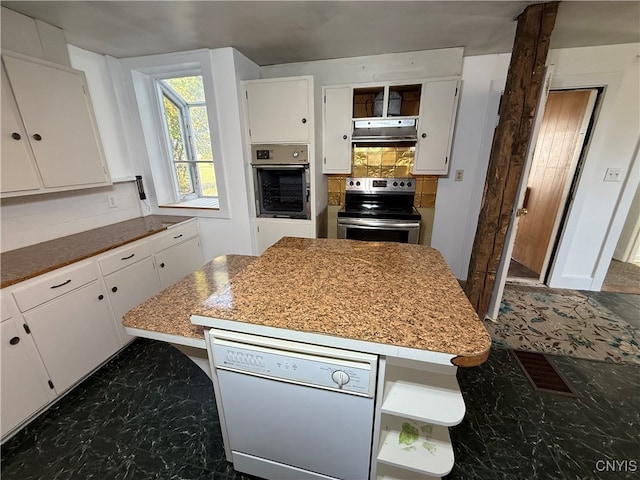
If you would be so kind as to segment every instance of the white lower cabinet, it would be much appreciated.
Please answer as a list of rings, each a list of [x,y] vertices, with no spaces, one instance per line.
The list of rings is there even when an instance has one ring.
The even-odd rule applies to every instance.
[[[155,254],[155,259],[161,286],[163,289],[175,283],[185,276],[202,266],[203,260],[199,237],[195,237],[161,251]]]
[[[111,313],[106,300],[106,293],[96,280],[71,292],[44,304],[24,314],[25,321],[28,326],[57,393],[62,393],[73,385],[119,350],[121,345],[113,325]]]
[[[392,359],[384,368],[384,382],[380,385],[381,403],[379,419],[379,440],[376,458],[376,478],[382,480],[419,478],[434,479],[447,475],[454,465],[454,454],[447,427],[459,424],[464,419],[465,409],[464,401],[456,379],[456,367],[450,366],[426,364],[421,368],[415,364],[410,366],[395,364]]]
[[[12,435],[34,415],[48,406],[55,398],[71,388],[103,363],[134,338],[127,334],[121,322],[126,312],[203,265],[203,260],[196,219],[173,226],[165,231],[96,256],[53,271],[2,290],[1,309],[2,313],[1,378],[1,427],[2,441]]]
[[[256,219],[257,227],[257,251],[258,255],[262,254],[265,250],[285,236],[293,237],[314,238],[313,227],[311,221],[291,219],[263,218]]]
[[[1,343],[0,349],[1,357],[0,369],[1,381],[1,436],[8,434],[24,420],[42,408],[57,395],[55,391],[47,384],[48,376],[31,337],[23,328],[22,318],[8,318],[0,323]]]
[[[131,342],[135,337],[126,333],[121,321],[125,313],[160,291],[160,283],[153,259],[149,256],[105,276],[104,279],[115,318],[116,329],[122,345]]]

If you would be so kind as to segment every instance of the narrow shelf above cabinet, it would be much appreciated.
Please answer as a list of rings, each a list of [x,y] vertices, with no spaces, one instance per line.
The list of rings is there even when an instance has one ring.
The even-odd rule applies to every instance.
[[[412,420],[390,415],[383,415],[381,421],[381,429],[379,449],[377,460],[379,464],[385,464],[394,466],[404,470],[437,477],[442,477],[450,472],[454,464],[454,454],[447,427]]]
[[[457,382],[456,376],[409,368],[394,366],[388,366],[386,370],[384,392],[381,412],[445,426],[451,426],[459,424],[465,416],[465,404]]]

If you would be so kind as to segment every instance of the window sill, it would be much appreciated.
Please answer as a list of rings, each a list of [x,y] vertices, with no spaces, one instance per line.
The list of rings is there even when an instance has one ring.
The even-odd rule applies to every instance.
[[[189,200],[173,204],[159,205],[159,208],[190,208],[212,210],[219,210],[219,202],[218,198],[195,198],[197,199]]]

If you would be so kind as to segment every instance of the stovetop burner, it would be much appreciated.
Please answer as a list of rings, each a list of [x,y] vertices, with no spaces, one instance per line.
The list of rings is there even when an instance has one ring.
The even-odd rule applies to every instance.
[[[413,206],[415,190],[415,180],[410,178],[360,178],[348,177],[345,192],[345,207],[336,213],[339,218],[361,218],[420,221],[421,215]]]

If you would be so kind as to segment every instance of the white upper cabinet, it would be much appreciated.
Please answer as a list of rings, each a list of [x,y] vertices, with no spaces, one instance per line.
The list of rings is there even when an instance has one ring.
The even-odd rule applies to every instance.
[[[447,175],[449,167],[449,160],[458,102],[459,80],[453,79],[449,80],[429,81],[424,83],[423,87],[418,125],[418,139],[414,163],[413,174]]]
[[[309,143],[312,137],[313,127],[312,109],[311,107],[313,88],[311,77],[295,77],[293,78],[257,80],[245,82],[245,88],[249,137],[251,143]]]
[[[323,87],[323,173],[327,174],[346,173],[351,173],[351,133],[352,115],[351,111],[352,97],[352,88],[346,87]]]
[[[3,61],[8,79],[24,127],[25,137],[33,153],[42,182],[43,189],[23,193],[34,193],[100,186],[111,184],[107,170],[84,75],[81,71],[13,54],[3,51]],[[15,191],[18,186],[12,185],[10,180],[8,185],[3,184],[3,193]],[[11,169],[16,162],[12,160],[7,171],[10,179],[19,176]],[[5,116],[5,106],[3,101],[3,121]],[[3,125],[3,135],[14,132],[6,132]],[[3,148],[3,163],[5,158]]]
[[[2,158],[0,179],[2,192],[22,192],[40,189],[41,185],[35,162],[24,127],[21,121],[19,112],[10,88],[4,67],[2,67],[1,87],[2,103],[2,120],[1,127],[2,137],[0,141]]]

